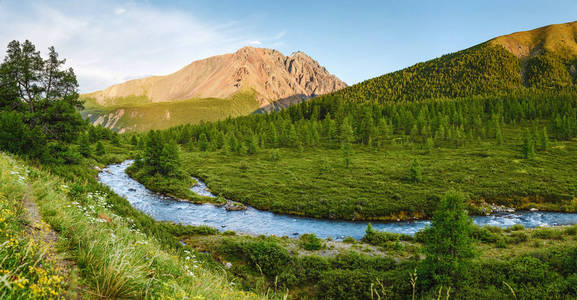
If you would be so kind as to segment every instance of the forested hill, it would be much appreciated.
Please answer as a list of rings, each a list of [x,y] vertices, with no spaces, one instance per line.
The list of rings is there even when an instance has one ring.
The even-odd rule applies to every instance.
[[[404,69],[365,81],[334,93],[350,101],[359,102],[413,101],[431,98],[451,97],[464,97],[473,95],[490,94],[525,88],[548,89],[568,88],[576,85],[577,65],[577,22],[547,26],[529,31],[515,33],[499,37],[467,49],[408,67]]]

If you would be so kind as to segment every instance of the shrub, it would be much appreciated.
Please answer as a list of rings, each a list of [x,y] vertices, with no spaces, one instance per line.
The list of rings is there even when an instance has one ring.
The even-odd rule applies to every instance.
[[[570,226],[566,228],[565,229],[565,234],[570,235],[577,235],[577,225],[572,225],[574,226]]]
[[[381,246],[385,246],[386,242],[403,241],[412,241],[413,237],[407,234],[395,233],[380,231],[375,231],[370,223],[369,223],[366,230],[366,233],[361,240],[362,242],[374,245]]]
[[[306,250],[319,250],[324,247],[322,239],[318,238],[314,233],[312,234],[307,234],[300,235],[300,239],[299,237],[301,247]]]
[[[251,263],[264,274],[268,276],[275,276],[281,273],[283,269],[291,260],[290,256],[287,250],[274,242],[270,241],[258,240],[260,241],[251,241],[243,242],[236,248],[241,251],[231,254],[236,255],[240,254],[246,257],[250,263]]]
[[[488,226],[482,227],[474,225],[471,230],[470,234],[471,238],[475,239],[481,242],[488,243],[495,243],[499,237],[499,234],[497,234],[491,231],[486,227]]]
[[[498,248],[507,248],[507,244],[504,238],[503,237],[499,237],[496,242],[496,245],[494,245]]]
[[[349,237],[345,237],[343,240],[343,243],[352,244],[356,243],[356,240],[352,237],[348,236]]]
[[[528,241],[529,237],[528,236],[525,232],[513,232],[512,234],[511,232],[510,239],[509,239],[512,243],[516,244]]]
[[[538,228],[533,231],[532,234],[533,237],[544,239],[553,239],[562,240],[563,238],[562,233],[560,230],[556,230],[551,228]]]

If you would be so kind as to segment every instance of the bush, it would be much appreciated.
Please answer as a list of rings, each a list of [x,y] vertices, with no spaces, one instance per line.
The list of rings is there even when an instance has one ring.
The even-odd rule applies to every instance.
[[[507,248],[507,244],[504,238],[503,237],[499,237],[496,242],[496,245],[494,245],[498,248]]]
[[[388,242],[403,241],[412,241],[413,237],[407,234],[395,233],[380,231],[375,231],[370,223],[369,223],[366,230],[366,233],[361,240],[362,242],[378,246],[385,246]]]
[[[355,244],[356,243],[356,239],[353,238],[353,237],[347,236],[349,237],[345,237],[343,240],[343,243],[351,244]]]
[[[528,236],[525,232],[512,232],[509,239],[512,243],[516,244],[528,241],[529,237]]]
[[[308,234],[308,233],[300,236],[299,241],[300,239],[300,244],[303,249],[311,251],[312,250],[320,250],[324,245],[322,239],[318,238],[314,233],[312,234]]]
[[[565,234],[570,235],[577,235],[577,225],[572,225],[574,226],[570,226],[566,228],[565,229]]]
[[[230,238],[224,238],[220,246],[219,251],[228,255],[246,259],[252,266],[263,274],[272,277],[281,274],[292,259],[286,249],[276,244],[274,241],[260,240],[255,241],[253,240],[238,242]]]
[[[563,238],[562,233],[560,230],[556,230],[551,228],[538,228],[533,231],[532,234],[533,237],[544,239],[551,239],[562,240]]]
[[[482,227],[475,225],[473,225],[470,234],[471,238],[472,238],[481,242],[488,243],[495,243],[499,237],[499,234],[497,234],[491,231],[485,226],[486,227]]]

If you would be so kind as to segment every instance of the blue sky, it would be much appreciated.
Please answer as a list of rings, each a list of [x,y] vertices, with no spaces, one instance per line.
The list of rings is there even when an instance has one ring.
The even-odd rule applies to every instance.
[[[101,89],[111,84],[148,75],[170,73],[197,59],[230,52],[247,45],[277,49],[286,54],[299,50],[308,54],[331,72],[350,84],[409,66],[413,64],[466,48],[496,36],[556,23],[562,23],[577,20],[577,1],[381,1],[218,1],[214,0],[182,1],[117,1],[111,0],[89,1],[56,1],[0,0],[0,45],[4,46],[12,39],[32,39],[41,51],[53,44],[62,56],[68,58],[68,65],[76,70],[83,92]]]

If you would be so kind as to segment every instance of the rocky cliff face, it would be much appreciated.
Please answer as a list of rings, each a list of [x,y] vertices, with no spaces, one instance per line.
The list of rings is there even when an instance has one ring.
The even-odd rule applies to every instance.
[[[287,56],[275,50],[261,48],[245,47],[234,53],[212,57],[194,62],[174,73],[166,76],[156,76],[134,80],[112,86],[104,90],[85,95],[93,99],[99,104],[104,106],[121,104],[122,99],[138,97],[145,98],[152,102],[169,102],[194,98],[227,98],[239,92],[250,90],[255,90],[260,106],[264,107],[277,100],[292,97],[296,95],[308,97],[329,93],[346,87],[345,83],[335,76],[331,74],[310,57],[300,51]]]

